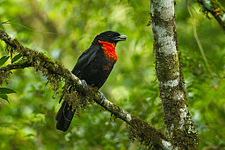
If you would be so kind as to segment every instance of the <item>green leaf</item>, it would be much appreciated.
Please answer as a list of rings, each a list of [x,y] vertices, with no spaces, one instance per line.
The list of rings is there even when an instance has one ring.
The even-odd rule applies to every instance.
[[[19,54],[15,56],[14,56],[11,61],[11,63],[13,63],[20,59],[22,56],[23,55]]]
[[[9,103],[8,96],[4,94],[0,94],[0,98],[4,99],[5,100]]]
[[[0,58],[0,66],[2,66],[9,58],[9,56],[4,56]]]
[[[0,88],[0,94],[4,94],[17,93],[13,90],[8,88]]]

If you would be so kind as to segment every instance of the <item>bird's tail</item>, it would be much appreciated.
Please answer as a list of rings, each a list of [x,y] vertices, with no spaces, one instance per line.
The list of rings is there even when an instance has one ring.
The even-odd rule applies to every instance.
[[[69,127],[74,115],[75,111],[75,109],[73,112],[72,108],[73,107],[69,105],[67,101],[63,101],[63,102],[56,116],[57,123],[56,126],[57,129],[66,132]]]

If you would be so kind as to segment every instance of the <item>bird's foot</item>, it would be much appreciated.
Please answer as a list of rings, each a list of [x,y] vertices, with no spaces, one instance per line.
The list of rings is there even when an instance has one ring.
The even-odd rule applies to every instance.
[[[99,91],[98,91],[101,96],[101,100],[100,104],[103,104],[105,99],[106,99],[103,93]]]
[[[87,87],[87,82],[85,80],[81,80],[82,84],[82,87],[85,88]]]

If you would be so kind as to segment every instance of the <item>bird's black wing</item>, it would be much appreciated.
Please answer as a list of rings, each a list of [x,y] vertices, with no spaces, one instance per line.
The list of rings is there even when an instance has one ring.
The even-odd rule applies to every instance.
[[[67,131],[68,127],[69,127],[75,112],[75,110],[72,110],[72,106],[66,101],[68,100],[64,100],[64,101],[56,116],[57,124],[56,123],[56,128],[62,131]],[[99,49],[97,48],[100,48],[96,46],[92,46],[84,52],[83,53],[79,58],[75,66],[72,71],[72,73],[76,75],[78,78],[82,79],[82,74],[86,67],[93,61],[96,54]]]
[[[72,71],[72,73],[76,75],[76,76],[80,78],[80,76],[81,78],[80,73],[84,72],[83,71],[89,64],[90,63],[94,60],[95,57],[97,52],[98,52],[99,48],[99,46],[92,46],[84,52],[83,53],[79,58],[75,66]]]

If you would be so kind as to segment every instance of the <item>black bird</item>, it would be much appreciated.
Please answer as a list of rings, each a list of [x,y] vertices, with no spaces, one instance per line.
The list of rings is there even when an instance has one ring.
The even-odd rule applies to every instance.
[[[96,36],[90,47],[85,51],[82,54],[79,58],[75,66],[72,71],[72,73],[78,77],[80,79],[84,81],[89,85],[97,88],[100,89],[105,82],[109,75],[113,67],[117,60],[117,56],[115,50],[115,49],[117,42],[126,40],[127,36],[126,35],[122,35],[116,32],[110,31],[106,31]],[[65,99],[56,116],[57,123],[56,126],[57,129],[65,132],[68,129],[73,117],[75,112]]]

